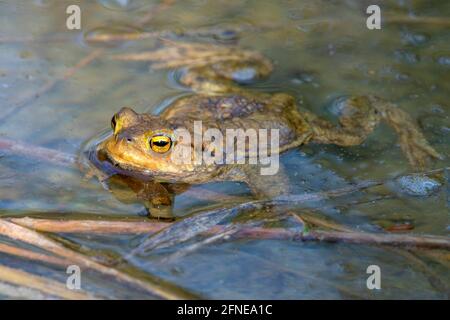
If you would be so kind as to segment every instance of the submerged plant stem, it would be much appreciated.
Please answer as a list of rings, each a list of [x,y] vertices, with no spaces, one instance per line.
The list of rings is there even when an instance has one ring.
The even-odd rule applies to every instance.
[[[183,299],[194,298],[197,296],[189,294],[181,289],[170,286],[166,282],[161,279],[155,279],[155,283],[145,282],[140,280],[113,268],[108,267],[97,262],[84,255],[67,248],[47,237],[38,233],[35,231],[6,220],[0,218],[0,235],[1,235],[33,245],[66,259],[82,267],[91,269],[114,278],[121,282],[138,287],[142,290],[146,291],[153,296],[166,299]]]
[[[35,146],[17,141],[4,138],[0,138],[0,149],[13,154],[41,160],[55,164],[66,166],[73,166],[76,162],[76,156],[71,154],[64,153],[56,150],[43,147]]]
[[[415,235],[357,232],[345,227],[341,227],[333,222],[316,217],[312,218],[309,214],[304,216],[300,215],[306,222],[310,222],[317,225],[332,227],[332,231],[322,230],[314,230],[304,233],[282,228],[247,227],[243,225],[234,233],[233,237],[241,238],[264,239],[273,239],[301,241],[340,242],[359,244],[376,245],[382,245],[417,248],[436,249],[450,250],[450,239],[446,237],[422,235],[424,236]],[[36,219],[35,218],[14,218],[10,220],[18,225],[22,225],[42,232],[65,233],[89,233],[110,234],[121,233],[128,234],[153,233],[158,232],[174,224],[167,222],[138,222],[116,221],[78,220],[65,221],[45,219]],[[226,230],[227,225],[215,226],[203,232],[207,234],[221,234]],[[108,226],[112,226],[110,232],[108,232]],[[342,231],[334,231],[339,228]],[[0,225],[4,220],[0,220]]]
[[[10,268],[2,265],[0,265],[0,281],[16,285],[17,286],[29,288],[38,290],[52,296],[59,298],[73,300],[87,300],[94,299],[93,296],[82,291],[76,291],[67,289],[65,284],[49,279],[34,275],[24,271]]]
[[[31,251],[27,249],[24,249],[0,243],[0,252],[12,255],[31,260],[38,261],[50,264],[61,266],[69,266],[69,261],[57,257]]]

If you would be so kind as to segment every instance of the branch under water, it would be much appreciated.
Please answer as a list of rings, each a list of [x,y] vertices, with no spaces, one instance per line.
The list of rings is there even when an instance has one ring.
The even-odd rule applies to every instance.
[[[446,237],[423,235],[385,234],[387,233],[373,233],[353,231],[348,228],[344,228],[345,231],[340,231],[312,230],[308,232],[299,232],[288,229],[277,228],[250,227],[243,225],[232,236],[238,238],[269,239],[303,241],[334,242],[338,242],[373,245],[381,245],[450,250],[450,239]],[[156,233],[175,224],[170,222],[136,221],[138,222],[119,221],[77,220],[66,221],[46,219],[27,218],[16,218],[8,219],[13,223],[36,230],[36,231],[56,233],[81,233],[104,234],[118,234],[116,233],[129,234]],[[218,234],[226,230],[227,225],[214,226],[202,232],[211,235]],[[334,224],[330,222],[326,222],[317,217],[311,218],[311,223],[329,226]],[[305,222],[309,222],[309,217],[300,215]]]

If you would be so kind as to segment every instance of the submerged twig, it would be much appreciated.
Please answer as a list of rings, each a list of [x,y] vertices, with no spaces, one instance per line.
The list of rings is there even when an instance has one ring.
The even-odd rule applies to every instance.
[[[24,249],[0,243],[0,252],[12,255],[31,260],[43,262],[55,265],[62,266],[69,266],[69,261],[57,257],[31,251],[27,249]]]
[[[299,215],[306,222],[325,228],[329,228],[333,230],[314,230],[307,232],[300,232],[288,229],[280,228],[268,228],[249,226],[240,227],[234,236],[240,238],[265,239],[281,239],[299,241],[309,241],[342,242],[360,244],[379,245],[400,246],[416,248],[422,248],[450,250],[450,240],[448,237],[424,235],[376,233],[359,232],[313,215]],[[94,233],[107,234],[105,227],[108,223],[107,221],[85,220],[73,220],[66,224],[57,220],[26,218],[15,218],[11,220],[18,224],[22,224],[38,231],[60,233],[81,233],[85,232]],[[134,234],[133,229],[135,226],[137,230],[136,234],[141,234],[144,228],[142,224],[148,224],[147,231],[154,232],[175,224],[168,222],[140,222],[114,221],[115,226],[111,233],[115,233]],[[216,225],[205,229],[200,233],[205,234],[218,234],[224,231],[227,225]],[[0,219],[0,226],[4,220]]]
[[[117,233],[124,234],[131,234],[152,233],[157,232],[167,227],[171,223],[163,222],[126,221],[90,220],[64,220],[38,219],[26,217],[24,218],[11,218],[10,221],[19,225],[39,231],[57,233],[81,233],[104,234],[113,234]]]
[[[441,249],[450,250],[450,239],[446,237],[430,236],[426,235],[422,236],[412,235],[386,234],[381,234],[361,232],[354,232],[350,233],[346,232],[330,231],[318,231],[310,231],[309,233],[300,235],[299,239],[303,241],[313,241],[336,242],[341,242],[358,244],[381,245],[396,246],[435,249]],[[292,235],[287,232],[286,236],[291,237]],[[251,231],[248,235],[251,237]],[[278,236],[282,236],[281,232]]]
[[[158,279],[153,283],[145,282],[130,276],[118,270],[104,266],[79,253],[69,249],[54,241],[40,234],[35,231],[5,220],[0,220],[0,234],[7,237],[27,243],[38,247],[59,256],[67,259],[81,267],[88,268],[112,277],[120,281],[141,288],[156,297],[168,299],[174,299],[193,298],[193,295],[188,294],[179,288],[169,288],[167,284],[162,279]]]
[[[227,218],[231,218],[243,212],[263,208],[259,201],[253,201],[240,204],[231,208],[217,209],[204,212],[198,214],[184,219],[178,222],[172,224],[158,233],[151,235],[127,256],[129,258],[137,254],[142,254],[158,248],[163,248],[187,241],[217,225]]]
[[[332,221],[331,220],[322,218],[317,215],[306,213],[302,213],[301,215],[301,219],[309,225],[315,226],[320,228],[324,228],[330,230],[345,232],[353,232],[354,230],[350,228],[343,226]],[[295,214],[296,216],[300,216],[299,214]]]
[[[277,205],[297,205],[314,201],[319,201],[350,194],[367,188],[381,184],[381,182],[375,181],[365,181],[353,185],[329,191],[283,196],[272,199],[251,201],[242,203],[229,208],[217,209],[200,213],[177,222],[158,233],[149,237],[137,248],[130,253],[130,256],[137,254],[141,254],[157,248],[161,248],[174,245],[191,239],[199,234],[204,232],[223,221],[234,217],[239,214],[250,211],[271,207]]]
[[[21,299],[38,300],[42,300],[51,299],[55,297],[48,294],[44,293],[40,291],[26,287],[18,286],[10,284],[4,282],[0,282],[0,295],[8,297],[10,299]]]
[[[58,298],[76,300],[87,300],[93,299],[96,297],[79,290],[70,290],[66,288],[65,283],[64,285],[59,282],[49,279],[31,274],[27,272],[0,265],[0,281],[24,287],[32,288]]]
[[[225,225],[216,225],[202,232],[207,238],[179,250],[163,259],[161,263],[166,263],[196,251],[212,243],[234,239],[271,239],[297,241],[339,242],[368,245],[379,245],[411,249],[413,248],[450,250],[450,240],[446,237],[368,233],[356,231],[314,215],[300,215],[301,220],[318,227],[332,229],[326,230],[297,231],[292,229],[255,227],[254,224],[240,225],[229,224]],[[169,222],[149,222],[107,221],[86,220],[82,221],[63,221],[43,219],[23,218],[13,218],[12,221],[41,231],[52,232],[87,232],[104,234],[108,232],[107,226],[111,226],[111,233],[140,233],[144,231],[156,232],[162,228],[170,226]],[[25,242],[36,245],[53,253],[62,256],[68,260],[102,273],[114,276],[120,280],[136,285],[137,279],[131,279],[126,275],[121,275],[119,271],[104,266],[82,255],[62,247],[57,243],[49,243],[47,239],[40,236],[33,231],[21,227],[11,222],[5,225],[0,218],[0,233]],[[27,254],[26,249],[19,249],[4,245],[0,245],[0,251],[26,258]],[[51,261],[52,257],[39,254],[30,254],[28,258],[51,263],[61,264],[61,260]],[[420,264],[428,273],[433,285],[442,288],[446,287],[436,275]],[[166,298],[174,298],[172,291],[156,292]],[[10,228],[9,232],[5,232],[1,226]],[[150,292],[155,294],[154,286],[150,286]],[[170,245],[170,241],[162,244]],[[142,288],[142,282],[137,284]],[[144,284],[145,290],[149,288]]]
[[[69,154],[52,149],[43,147],[35,146],[17,141],[4,138],[0,138],[0,149],[11,153],[45,161],[64,166],[71,166],[76,163],[76,155]]]
[[[164,258],[160,262],[161,264],[170,263],[170,262],[185,256],[194,252],[206,246],[221,240],[225,240],[236,234],[240,230],[240,226],[231,224],[223,227],[220,231],[216,232],[202,240],[192,244],[180,250],[178,250],[174,253]]]

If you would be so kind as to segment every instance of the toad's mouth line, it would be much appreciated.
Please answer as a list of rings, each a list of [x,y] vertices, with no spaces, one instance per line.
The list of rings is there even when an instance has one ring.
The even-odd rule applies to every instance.
[[[179,182],[184,179],[195,175],[195,172],[192,175],[184,173],[181,177],[180,174],[161,171],[153,171],[147,168],[138,165],[130,164],[130,162],[116,155],[113,155],[106,151],[98,148],[97,153],[102,152],[106,159],[111,165],[112,170],[116,173],[121,175],[128,176],[139,179],[145,181],[151,181],[164,182],[175,183]]]
[[[154,176],[158,173],[152,171],[147,168],[138,165],[132,164],[128,161],[116,155],[112,155],[112,154],[103,150],[98,151],[103,152],[109,162],[121,173],[127,173],[134,174],[138,173],[142,175],[149,176]]]

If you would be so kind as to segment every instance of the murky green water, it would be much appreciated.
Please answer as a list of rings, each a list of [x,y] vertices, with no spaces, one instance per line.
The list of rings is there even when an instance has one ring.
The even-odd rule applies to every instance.
[[[301,107],[333,120],[332,105],[337,97],[355,94],[376,94],[396,103],[418,120],[428,140],[447,159],[435,161],[430,168],[441,168],[450,165],[450,33],[449,28],[450,2],[409,0],[387,1],[178,1],[161,11],[145,24],[137,27],[138,23],[160,1],[66,1],[0,1],[0,136],[77,155],[86,142],[108,128],[112,114],[127,104],[141,112],[157,112],[169,101],[187,92],[173,82],[170,72],[150,70],[148,63],[112,61],[111,54],[134,53],[154,48],[156,39],[150,37],[142,40],[102,44],[86,41],[87,36],[126,31],[135,33],[161,31],[170,37],[191,32],[186,41],[237,42],[243,47],[258,50],[274,62],[276,68],[270,78],[251,85],[252,89],[270,92],[284,91],[293,95]],[[194,293],[211,298],[447,298],[446,288],[429,280],[429,270],[446,285],[450,281],[448,252],[439,262],[418,250],[411,251],[430,268],[427,272],[400,249],[359,245],[311,243],[271,240],[241,240],[208,245],[176,261],[162,262],[166,251],[133,261],[135,269],[162,277]],[[76,167],[67,168],[0,150],[0,216],[36,216],[50,218],[113,218],[134,217],[145,214],[145,206],[131,196],[125,201],[118,199],[95,179],[85,179]],[[286,153],[280,160],[288,169],[291,183],[299,193],[334,189],[355,181],[390,178],[411,171],[397,144],[395,134],[382,124],[363,145],[346,149],[334,146],[312,145]],[[347,205],[362,198],[357,196],[314,204],[315,214],[330,217],[338,222],[365,230],[376,230],[400,222],[412,222],[416,234],[448,235],[450,229],[448,183],[432,195],[417,197],[397,194],[392,198]],[[65,235],[59,236],[102,254],[125,255],[139,243],[141,236]],[[28,262],[0,253],[0,263],[63,280],[66,272],[49,265]],[[97,275],[89,274],[85,287],[109,297],[146,297],[143,293],[117,288]],[[175,198],[175,215],[182,216],[221,204],[182,194]],[[61,76],[95,50],[103,50],[98,58],[52,88],[36,96],[46,82]],[[365,25],[365,8],[374,2],[382,6],[383,24],[381,30],[368,30]],[[65,10],[68,4],[79,4],[82,11],[82,31],[68,31],[65,25]],[[375,264],[382,269],[382,290],[374,292],[366,288],[366,267]],[[207,185],[207,189],[230,195],[249,196],[244,185],[214,183]],[[441,18],[411,22],[414,16]],[[236,33],[219,31],[237,29]]]

